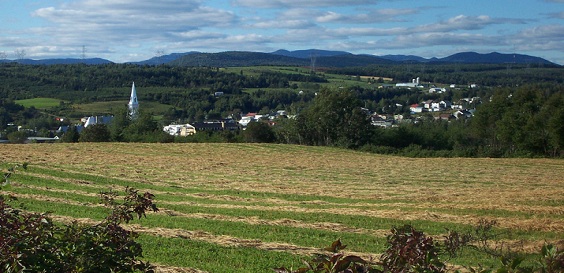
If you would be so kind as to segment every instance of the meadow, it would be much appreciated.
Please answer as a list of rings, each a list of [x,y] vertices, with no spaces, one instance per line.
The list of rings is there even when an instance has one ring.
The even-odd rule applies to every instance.
[[[16,100],[15,103],[16,103],[23,106],[27,108],[32,106],[38,109],[45,109],[59,106],[62,101],[62,100],[51,98],[34,98],[32,99]]]
[[[99,192],[109,190],[122,191],[127,186],[154,193],[160,211],[130,223],[127,227],[140,232],[146,260],[157,265],[160,272],[272,272],[272,268],[282,266],[297,268],[306,259],[339,238],[348,246],[345,252],[376,260],[385,248],[386,237],[391,227],[410,224],[439,240],[448,230],[470,231],[481,219],[496,221],[497,241],[526,253],[536,253],[545,242],[552,242],[564,248],[564,161],[551,159],[435,158],[410,158],[378,155],[334,148],[268,144],[209,144],[78,143],[74,144],[37,144],[0,146],[0,162],[4,168],[16,163],[29,162],[29,167],[13,176],[11,186],[3,189],[3,193],[15,195],[28,211],[49,212],[56,221],[94,223],[104,218],[109,211],[99,204]],[[476,251],[468,251],[458,258],[447,260],[450,265],[497,265],[499,261]]]

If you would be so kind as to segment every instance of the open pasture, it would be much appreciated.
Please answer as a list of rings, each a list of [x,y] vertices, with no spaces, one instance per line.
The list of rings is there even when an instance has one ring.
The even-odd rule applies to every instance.
[[[564,229],[564,161],[551,159],[529,159],[409,158],[377,155],[332,148],[266,144],[162,144],[120,143],[79,143],[75,144],[37,144],[0,146],[2,168],[14,163],[29,162],[28,170],[18,172],[12,179],[14,184],[3,191],[15,196],[31,211],[51,211],[54,218],[62,222],[75,221],[91,222],[103,219],[107,212],[98,202],[99,192],[111,189],[121,191],[127,186],[154,193],[160,212],[148,214],[147,218],[133,221],[129,227],[140,232],[146,259],[159,266],[160,272],[271,272],[271,268],[281,266],[301,267],[303,259],[339,238],[348,245],[346,252],[376,259],[385,248],[386,235],[392,226],[410,224],[440,240],[446,229],[469,230],[481,219],[497,220],[498,241],[519,246],[525,252],[537,252],[544,242],[553,242],[563,247]],[[473,251],[447,262],[453,265],[497,264],[496,260]]]
[[[38,109],[46,109],[59,106],[62,101],[62,100],[51,98],[35,98],[31,99],[27,99],[19,100],[14,101],[18,104],[28,108],[30,107],[34,107]]]

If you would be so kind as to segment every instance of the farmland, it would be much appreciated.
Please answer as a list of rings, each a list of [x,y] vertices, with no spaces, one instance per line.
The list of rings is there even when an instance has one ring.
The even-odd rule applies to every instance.
[[[59,106],[62,100],[50,98],[33,98],[35,99],[31,99],[17,100],[16,103],[21,105],[25,107],[32,107],[32,106],[39,109],[44,109]]]
[[[410,224],[439,239],[446,229],[468,230],[481,219],[497,220],[498,240],[514,245],[526,253],[537,252],[544,242],[564,243],[564,161],[551,159],[429,158],[410,158],[376,155],[335,148],[266,144],[204,144],[77,143],[44,145],[35,144],[0,146],[0,157],[3,169],[13,163],[29,162],[29,170],[18,172],[13,178],[13,185],[3,190],[17,197],[27,210],[41,212],[50,211],[54,219],[63,222],[78,221],[87,223],[102,220],[108,211],[98,203],[99,192],[111,189],[120,192],[127,186],[154,193],[159,211],[132,223],[128,227],[140,232],[146,260],[159,266],[160,271],[177,272],[266,272],[277,266],[302,266],[301,260],[340,238],[349,246],[346,250],[367,258],[377,258],[385,248],[386,235],[392,226]],[[495,259],[470,251],[448,263],[455,265],[497,264]]]

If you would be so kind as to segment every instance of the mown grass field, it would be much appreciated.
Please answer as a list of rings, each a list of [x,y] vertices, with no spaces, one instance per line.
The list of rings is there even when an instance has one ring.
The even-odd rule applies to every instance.
[[[14,102],[16,103],[23,106],[27,108],[32,107],[32,106],[38,109],[46,109],[59,106],[61,101],[62,100],[51,98],[35,98],[31,99],[17,100]]]
[[[552,242],[564,246],[564,161],[551,159],[490,159],[444,158],[418,159],[376,155],[331,148],[257,144],[140,144],[118,143],[80,143],[72,144],[0,145],[0,157],[3,167],[20,162],[29,162],[29,170],[18,172],[11,180],[15,183],[5,190],[18,197],[28,210],[40,212],[51,211],[54,218],[63,222],[76,220],[84,222],[98,221],[106,215],[107,209],[99,205],[98,192],[110,189],[121,191],[127,186],[154,193],[160,210],[128,226],[140,233],[146,259],[159,266],[160,272],[272,272],[271,268],[280,266],[297,267],[302,265],[302,260],[339,238],[348,245],[347,252],[376,260],[385,248],[385,237],[392,226],[410,224],[439,239],[447,229],[469,230],[481,219],[496,220],[499,242],[514,245],[526,253],[538,252],[544,242]],[[459,258],[448,260],[451,265],[495,264],[499,261],[469,250]]]
[[[266,71],[288,74],[297,74],[308,75],[311,73],[311,69],[303,67],[268,66],[255,66],[251,67],[233,67],[225,68],[224,71],[234,73],[243,73],[244,75],[259,76],[263,72],[268,72]],[[359,79],[349,75],[345,75],[333,74],[322,71],[316,71],[316,74],[327,79],[328,83],[320,83],[320,85],[331,88],[346,87],[359,86],[367,88],[375,86],[369,84],[368,81],[371,77],[362,77]],[[244,91],[251,92],[257,89],[252,88],[248,88]],[[296,82],[291,82],[290,84],[295,83],[299,85],[304,83]],[[269,90],[270,88],[265,89]]]

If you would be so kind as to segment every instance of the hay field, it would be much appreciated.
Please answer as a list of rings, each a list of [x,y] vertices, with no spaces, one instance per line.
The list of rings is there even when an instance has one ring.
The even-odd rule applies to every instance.
[[[501,242],[518,245],[523,252],[537,252],[546,240],[564,247],[564,161],[551,159],[492,159],[442,158],[420,159],[376,155],[332,148],[257,144],[139,144],[117,143],[79,143],[73,144],[0,145],[0,162],[4,168],[10,163],[29,162],[29,169],[14,176],[15,184],[7,190],[33,211],[52,211],[53,217],[61,221],[79,220],[85,222],[98,221],[108,212],[97,203],[99,191],[111,189],[120,190],[128,186],[155,193],[160,211],[131,224],[131,228],[140,232],[146,259],[159,266],[160,272],[267,272],[275,266],[302,266],[301,260],[340,237],[348,246],[347,251],[375,260],[385,248],[385,237],[391,227],[409,223],[438,239],[447,229],[468,230],[481,219],[496,220]],[[479,254],[468,254],[448,262],[454,265],[495,264]]]

